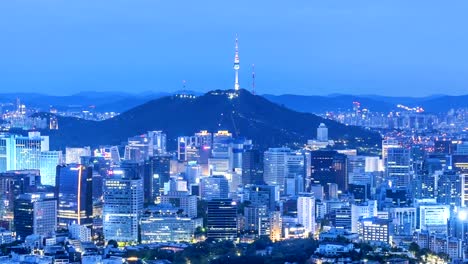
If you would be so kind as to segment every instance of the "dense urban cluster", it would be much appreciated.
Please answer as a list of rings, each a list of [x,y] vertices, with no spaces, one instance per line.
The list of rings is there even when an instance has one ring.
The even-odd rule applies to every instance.
[[[167,135],[162,131],[152,131],[132,137],[120,145],[96,147],[68,147],[63,151],[49,149],[49,137],[30,131],[27,136],[8,133],[0,134],[0,236],[2,263],[171,263],[283,263],[287,262],[308,263],[412,263],[416,262],[435,263],[462,262],[465,258],[468,239],[468,143],[462,140],[465,130],[443,136],[426,135],[425,140],[415,140],[413,128],[385,133],[380,156],[367,155],[354,149],[335,148],[335,140],[328,138],[328,129],[323,123],[317,129],[316,138],[309,140],[300,148],[276,146],[261,150],[251,140],[237,136],[228,131],[201,131],[194,134],[178,137],[175,151],[167,148]]]

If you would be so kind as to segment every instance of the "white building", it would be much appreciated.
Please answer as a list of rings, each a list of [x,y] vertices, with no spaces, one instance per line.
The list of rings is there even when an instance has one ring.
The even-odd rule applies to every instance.
[[[83,225],[73,224],[68,227],[68,228],[70,235],[71,238],[74,239],[78,240],[82,242],[90,242],[91,240],[91,229]]]
[[[313,195],[312,194],[304,193],[300,193],[297,202],[297,214],[298,224],[302,225],[305,229],[307,234],[308,233],[314,235],[315,233],[316,222],[315,221],[315,199]]]

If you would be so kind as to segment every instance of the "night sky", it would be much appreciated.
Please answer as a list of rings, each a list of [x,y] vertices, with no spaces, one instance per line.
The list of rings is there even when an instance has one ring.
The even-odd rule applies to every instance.
[[[240,56],[240,87],[251,89],[251,64],[255,64],[257,92],[277,94],[289,93],[322,95],[335,93],[352,94],[373,94],[397,96],[424,96],[436,94],[468,95],[468,0],[443,1],[423,0],[332,0],[320,1],[310,0],[270,1],[244,0],[233,1],[213,0],[200,1],[154,0],[5,0],[0,2],[0,92],[38,92],[63,95],[84,91],[96,91],[155,92],[180,90],[185,79],[187,89],[198,91],[233,88],[234,82],[233,62],[235,34],[239,34]]]

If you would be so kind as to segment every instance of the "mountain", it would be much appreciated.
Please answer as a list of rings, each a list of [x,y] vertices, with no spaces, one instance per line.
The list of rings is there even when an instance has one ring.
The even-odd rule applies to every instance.
[[[245,90],[238,91],[237,96],[233,97],[234,92],[217,90],[198,97],[192,98],[177,96],[168,96],[153,100],[134,108],[108,120],[97,122],[65,117],[58,117],[60,129],[55,131],[44,131],[51,136],[51,147],[55,149],[62,149],[66,146],[94,146],[120,143],[126,141],[128,137],[144,133],[150,130],[164,130],[168,135],[169,148],[175,148],[176,137],[184,135],[191,135],[200,130],[216,131],[221,130],[228,130],[238,135],[251,139],[262,148],[289,145],[302,146],[308,140],[316,137],[316,129],[320,123],[325,123],[329,129],[329,137],[336,140],[340,139],[348,141],[348,146],[364,145],[374,147],[380,143],[381,138],[379,134],[358,127],[348,126],[307,113],[300,113],[269,101],[261,96],[253,95]]]

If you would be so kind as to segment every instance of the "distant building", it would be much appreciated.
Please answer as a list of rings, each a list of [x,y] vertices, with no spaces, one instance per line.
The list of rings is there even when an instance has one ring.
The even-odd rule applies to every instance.
[[[328,142],[328,129],[324,123],[321,123],[317,129],[317,141],[324,142]]]

